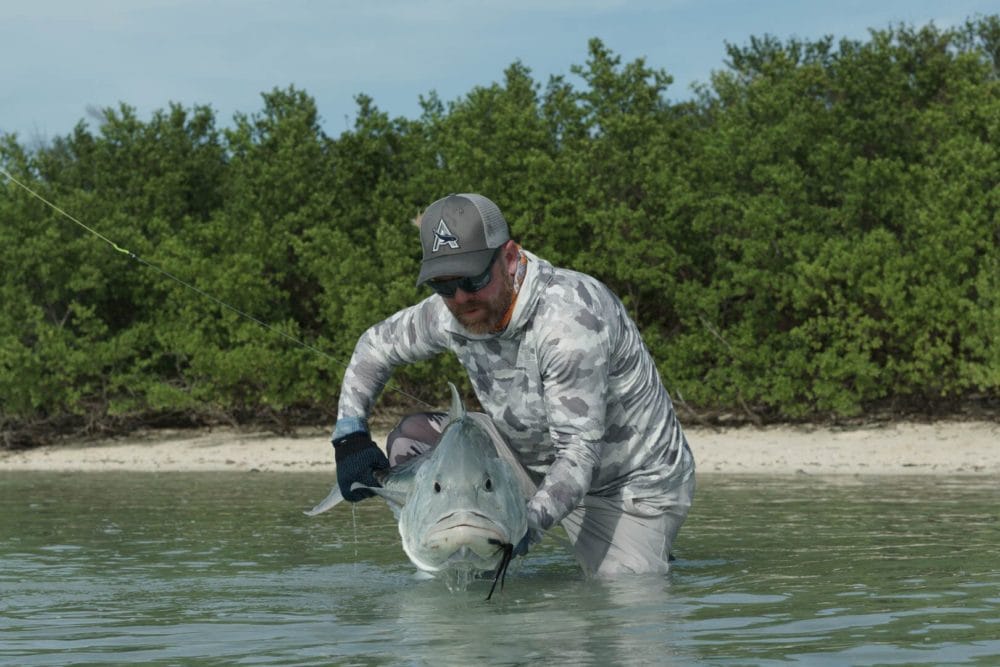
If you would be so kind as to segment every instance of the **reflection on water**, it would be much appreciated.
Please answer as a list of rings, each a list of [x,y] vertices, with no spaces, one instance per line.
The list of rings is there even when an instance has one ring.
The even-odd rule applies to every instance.
[[[328,491],[329,478],[306,474],[71,474],[9,473],[0,476],[0,663],[25,665],[118,664],[494,664],[566,662],[572,664],[997,664],[1000,658],[999,480],[919,478],[753,478],[702,476],[694,510],[676,545],[678,559],[671,575],[587,582],[565,550],[550,538],[510,570],[504,592],[485,602],[490,580],[473,581],[464,591],[450,592],[445,582],[417,580],[401,548],[392,515],[379,500],[340,508],[311,520],[300,513]]]

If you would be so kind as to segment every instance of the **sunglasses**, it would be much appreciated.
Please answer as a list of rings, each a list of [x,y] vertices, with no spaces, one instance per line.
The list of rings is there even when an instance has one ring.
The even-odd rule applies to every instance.
[[[486,287],[491,282],[492,276],[492,267],[502,248],[497,248],[487,267],[482,273],[478,275],[439,281],[431,280],[426,283],[433,291],[442,296],[449,298],[454,297],[459,288],[468,293],[474,293]]]

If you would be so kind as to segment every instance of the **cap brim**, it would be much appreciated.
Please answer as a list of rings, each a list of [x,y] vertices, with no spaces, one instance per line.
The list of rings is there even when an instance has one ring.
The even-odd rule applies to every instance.
[[[421,266],[421,270],[416,284],[419,286],[430,280],[443,277],[461,277],[476,276],[483,273],[489,265],[497,249],[492,247],[484,250],[442,256],[423,261]]]

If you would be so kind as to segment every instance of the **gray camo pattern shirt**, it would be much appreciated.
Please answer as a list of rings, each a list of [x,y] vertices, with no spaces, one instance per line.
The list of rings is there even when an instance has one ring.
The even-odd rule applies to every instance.
[[[626,512],[653,517],[667,508],[667,494],[694,474],[694,461],[668,394],[635,325],[618,298],[603,284],[588,275],[556,267],[526,251],[528,267],[509,326],[499,334],[478,335],[468,332],[450,313],[440,296],[433,295],[371,327],[359,339],[344,378],[337,420],[366,421],[378,396],[396,366],[422,360],[450,349],[466,369],[481,405],[540,484],[537,494],[529,502],[529,521],[533,528],[546,530],[566,516],[588,493],[618,499]]]

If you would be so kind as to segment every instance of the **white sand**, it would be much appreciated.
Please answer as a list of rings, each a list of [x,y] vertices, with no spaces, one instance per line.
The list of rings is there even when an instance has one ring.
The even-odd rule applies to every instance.
[[[888,475],[930,474],[1000,476],[1000,423],[981,421],[944,421],[926,424],[907,423],[839,429],[790,427],[686,428],[700,474],[713,473],[845,475],[869,474]],[[53,446],[18,452],[0,452],[0,470],[75,471],[315,471],[332,473],[334,467],[332,450],[325,430],[302,431],[294,437],[281,437],[266,433],[242,432],[228,429],[188,431],[155,431],[126,438]]]

